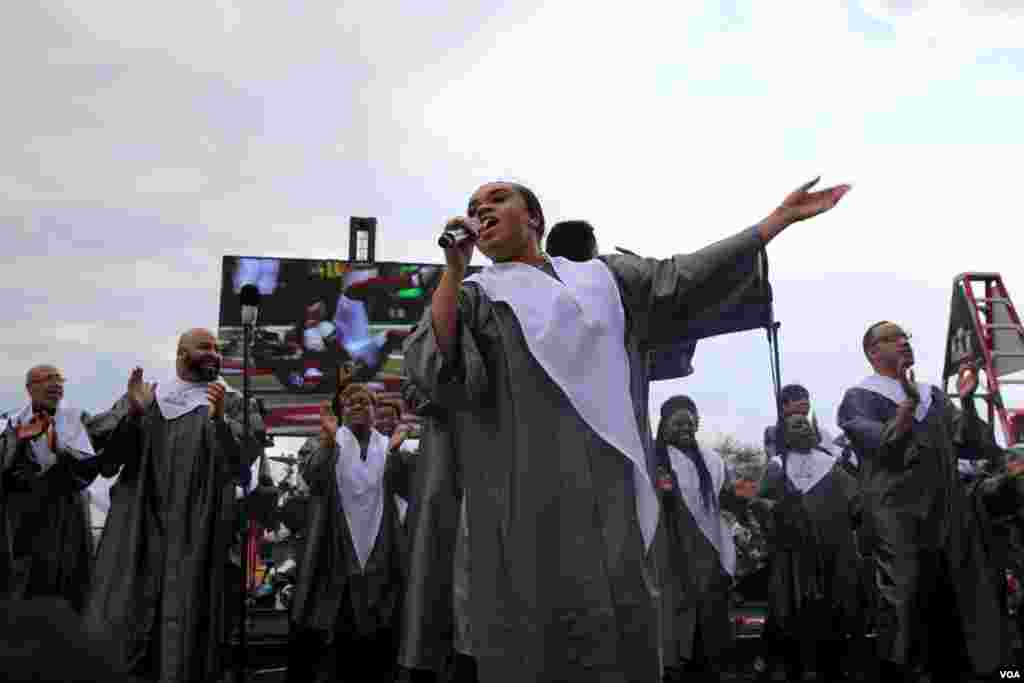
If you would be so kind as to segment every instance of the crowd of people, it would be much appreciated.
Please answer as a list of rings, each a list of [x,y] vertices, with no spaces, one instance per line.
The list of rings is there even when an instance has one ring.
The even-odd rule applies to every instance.
[[[688,321],[712,314],[757,281],[753,257],[788,227],[834,208],[850,187],[812,191],[815,180],[797,189],[755,226],[691,254],[659,260],[630,253],[599,255],[593,228],[581,220],[558,225],[542,251],[546,219],[536,194],[517,183],[488,183],[472,194],[465,215],[448,222],[469,236],[444,250],[446,266],[423,318],[404,341],[406,401],[424,421],[417,455],[402,451],[407,433],[366,384],[339,380],[337,396],[321,410],[320,435],[309,442],[301,473],[311,499],[290,619],[288,681],[320,680],[646,683],[719,679],[734,640],[729,608],[738,566],[735,539],[724,513],[757,519],[769,538],[769,607],[764,650],[791,681],[812,670],[829,682],[850,676],[842,656],[853,641],[875,632],[880,681],[910,681],[923,671],[935,682],[988,676],[1011,665],[1004,572],[1010,563],[1001,522],[1016,519],[1024,490],[974,407],[978,369],[968,361],[959,370],[959,408],[938,388],[915,381],[910,335],[892,321],[871,324],[861,341],[870,374],[845,392],[838,414],[839,440],[817,425],[806,387],[785,386],[779,421],[764,432],[768,464],[755,495],[739,495],[733,470],[720,455],[699,445],[699,408],[689,396],[676,396],[662,404],[654,433],[648,412],[651,351],[683,337]],[[263,427],[254,404],[246,432],[243,398],[221,380],[217,338],[205,329],[182,334],[172,379],[151,384],[137,367],[111,410],[90,417],[62,405],[64,377],[50,364],[28,371],[26,408],[7,416],[0,430],[0,589],[9,604],[60,597],[79,618],[83,637],[105,642],[115,675],[170,683],[220,680],[226,673],[231,609],[226,574],[240,510],[234,487],[263,449]],[[94,554],[81,493],[96,477],[117,477],[106,524]],[[995,464],[981,475],[965,478],[960,463],[979,459]],[[493,264],[467,278],[467,265],[478,248]]]

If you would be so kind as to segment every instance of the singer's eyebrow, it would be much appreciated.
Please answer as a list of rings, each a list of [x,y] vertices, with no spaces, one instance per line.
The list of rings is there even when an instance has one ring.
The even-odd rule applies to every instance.
[[[472,217],[476,210],[481,200],[474,198],[469,203],[467,210],[467,214]],[[495,187],[485,193],[484,198],[493,198],[494,194],[499,194],[508,190],[508,188],[502,187]]]

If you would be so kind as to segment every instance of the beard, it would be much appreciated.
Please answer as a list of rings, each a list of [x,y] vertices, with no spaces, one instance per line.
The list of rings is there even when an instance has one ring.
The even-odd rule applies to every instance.
[[[188,359],[188,371],[201,382],[211,382],[216,380],[220,374],[221,366],[219,359],[209,356],[194,356],[190,355]]]

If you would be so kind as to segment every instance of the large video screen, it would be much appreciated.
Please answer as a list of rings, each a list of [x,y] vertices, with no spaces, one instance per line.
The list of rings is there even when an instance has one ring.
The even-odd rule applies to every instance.
[[[261,406],[269,435],[307,436],[318,433],[320,403],[334,396],[339,367],[355,368],[356,380],[369,382],[382,400],[401,407],[402,341],[421,317],[444,270],[437,264],[382,262],[369,264],[338,261],[232,256],[223,257],[218,335],[223,349],[223,377],[235,388],[242,391],[243,341],[239,292],[246,283],[256,285],[261,294],[259,317],[250,341],[250,389]],[[400,417],[414,423],[416,418],[406,413]],[[470,267],[471,274],[480,267]]]

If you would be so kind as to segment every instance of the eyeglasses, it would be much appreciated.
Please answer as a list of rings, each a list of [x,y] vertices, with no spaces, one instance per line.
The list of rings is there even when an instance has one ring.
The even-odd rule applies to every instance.
[[[33,385],[43,383],[53,383],[63,385],[67,381],[64,377],[58,374],[53,374],[31,380],[28,384]]]
[[[874,340],[873,345],[877,344],[897,342],[901,341],[910,342],[912,338],[912,334],[908,332],[904,333],[892,334],[882,337],[878,337]]]

